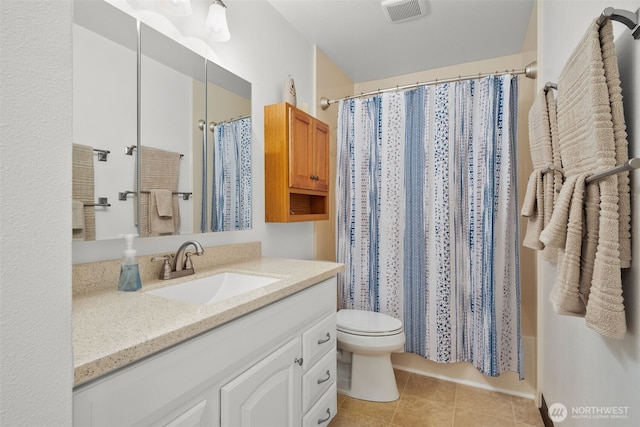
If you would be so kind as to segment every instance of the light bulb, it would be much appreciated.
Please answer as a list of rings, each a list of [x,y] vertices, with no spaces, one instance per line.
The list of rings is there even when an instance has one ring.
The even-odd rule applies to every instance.
[[[231,38],[226,18],[226,8],[220,1],[214,1],[214,3],[210,6],[206,22],[207,27],[209,28],[211,33],[210,37],[212,41],[219,42],[224,42],[229,40]]]

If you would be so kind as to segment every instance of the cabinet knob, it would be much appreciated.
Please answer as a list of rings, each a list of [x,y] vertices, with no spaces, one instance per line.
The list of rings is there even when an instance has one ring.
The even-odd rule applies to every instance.
[[[296,363],[300,366],[302,366],[303,362],[303,358],[296,358],[294,361],[294,363]]]

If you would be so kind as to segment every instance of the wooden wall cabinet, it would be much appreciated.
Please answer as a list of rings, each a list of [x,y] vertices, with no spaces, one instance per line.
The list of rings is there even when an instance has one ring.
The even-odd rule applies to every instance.
[[[264,112],[265,176],[265,221],[270,222],[288,222],[325,220],[329,219],[328,207],[329,187],[329,126],[290,104],[284,103],[265,106]]]

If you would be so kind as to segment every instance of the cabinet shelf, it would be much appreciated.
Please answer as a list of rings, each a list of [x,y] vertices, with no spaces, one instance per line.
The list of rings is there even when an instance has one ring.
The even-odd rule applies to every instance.
[[[288,222],[329,220],[328,206],[329,172],[329,126],[323,122],[287,103],[282,103],[265,106],[265,221],[270,222]]]

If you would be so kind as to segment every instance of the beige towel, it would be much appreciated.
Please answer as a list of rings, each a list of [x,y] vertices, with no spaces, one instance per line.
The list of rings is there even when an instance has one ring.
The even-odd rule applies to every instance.
[[[94,204],[94,176],[93,153],[93,148],[86,146],[77,144],[73,144],[72,151],[72,200],[90,204]],[[76,233],[72,231],[72,238],[75,240],[95,240],[95,208],[92,206],[83,206],[84,216],[84,233],[80,232]]]
[[[72,226],[73,234],[72,236],[74,240],[85,240],[85,215],[84,211],[85,209],[84,202],[77,200],[72,200]]]
[[[140,178],[142,191],[161,190],[167,190],[173,192],[178,192],[180,157],[179,153],[167,151],[149,147],[143,147],[137,151],[141,158],[141,165]],[[165,233],[159,233],[153,232],[150,228],[150,211],[151,193],[141,193],[140,202],[140,223],[138,229],[141,238]],[[166,233],[172,233],[178,232],[180,225],[179,203],[177,193],[172,196],[172,210],[173,230]]]
[[[629,160],[628,151],[628,145],[622,98],[622,92],[614,41],[612,24],[609,20],[608,24],[603,26],[599,31],[604,69],[604,74],[608,89],[615,144],[616,165],[623,165]],[[630,223],[631,215],[631,205],[629,181],[629,172],[617,173],[618,189],[620,256],[621,268],[627,268],[631,267],[631,227]]]
[[[540,240],[540,235],[544,226],[544,196],[543,175],[541,170],[536,170],[530,175],[524,200],[521,215],[528,218],[526,233],[523,241],[523,245],[531,249],[540,250],[544,249],[544,245]]]
[[[561,192],[556,203],[552,217],[549,223],[540,234],[540,239],[546,246],[565,250],[567,237],[567,227],[569,219],[572,197],[579,175],[573,175],[568,177],[564,184]]]
[[[554,207],[556,203],[563,184],[564,178],[562,171],[562,163],[558,137],[556,103],[554,90],[548,89],[546,93],[547,109],[549,119],[550,133],[552,152],[552,163],[555,170],[544,175],[545,201],[544,205],[545,209],[544,222],[544,226],[548,225],[552,216]],[[557,263],[558,249],[551,247],[545,247],[542,253],[544,259],[553,263]]]
[[[566,247],[576,249],[565,252],[558,274],[559,278],[553,287],[550,297],[555,312],[560,314],[584,316],[586,312],[585,304],[580,295],[580,275],[581,249],[583,234],[583,200],[585,193],[585,181],[588,175],[583,174],[569,178],[564,186],[573,186],[572,196],[568,212],[568,223],[566,223],[566,237],[565,241]]]
[[[551,113],[555,124],[555,101],[552,94],[550,94],[544,89],[539,92],[528,114],[529,124],[529,144],[532,162],[534,170],[530,176],[522,211],[522,216],[528,217],[527,228],[523,245],[532,249],[541,250],[546,248],[540,240],[540,234],[542,230],[550,221],[556,196],[555,187],[555,175],[560,173],[548,170],[552,165],[556,170],[561,168],[559,152],[554,152],[554,142],[552,136],[558,133],[551,130]],[[546,258],[555,260],[557,253],[553,248],[544,251]]]
[[[149,220],[149,231],[151,235],[170,234],[176,232],[172,211],[172,194],[171,190],[160,189],[156,190],[150,190],[149,212],[148,216]]]
[[[578,303],[575,298],[576,276],[581,299],[587,302],[585,319],[587,326],[608,337],[623,338],[626,331],[624,308],[621,294],[620,253],[620,223],[618,213],[618,178],[615,176],[587,185],[585,202],[586,220],[571,214],[573,201],[577,203],[581,196],[573,191],[584,193],[579,182],[585,175],[613,168],[617,162],[617,146],[614,135],[609,88],[605,79],[605,67],[603,61],[603,48],[610,49],[600,44],[600,28],[595,19],[565,65],[558,82],[557,107],[558,133],[562,163],[567,181],[561,191],[550,224],[542,231],[541,240],[546,244],[565,248],[561,269],[563,273],[558,275],[556,288],[571,291],[553,293],[554,307],[566,307],[568,311],[575,314]],[[579,220],[585,221],[581,224],[580,233],[586,228],[585,238],[576,239]],[[611,22],[607,21],[603,27],[603,33],[610,31]],[[563,222],[568,231],[563,233],[560,229]],[[593,274],[588,269],[592,262]],[[613,54],[607,50],[604,57]]]

